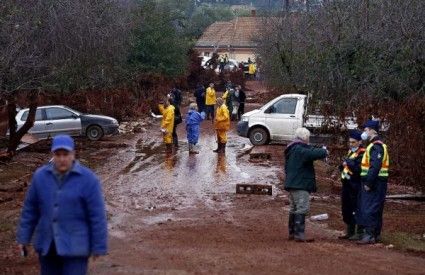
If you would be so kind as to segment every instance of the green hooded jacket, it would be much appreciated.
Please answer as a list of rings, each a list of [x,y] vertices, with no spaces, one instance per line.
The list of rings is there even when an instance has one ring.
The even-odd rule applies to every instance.
[[[288,191],[291,190],[304,190],[310,192],[316,192],[317,190],[313,161],[321,159],[325,159],[327,155],[327,150],[320,148],[316,148],[305,143],[300,140],[296,140],[288,145],[285,151],[285,173],[286,173],[284,189]]]

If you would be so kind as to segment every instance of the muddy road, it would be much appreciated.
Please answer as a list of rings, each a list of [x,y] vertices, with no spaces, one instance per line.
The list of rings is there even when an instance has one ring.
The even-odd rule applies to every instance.
[[[98,171],[103,183],[108,209],[110,236],[110,254],[91,264],[90,274],[305,274],[309,273],[332,274],[350,274],[354,273],[371,274],[424,274],[425,258],[386,249],[383,245],[360,247],[347,241],[337,241],[336,236],[341,233],[329,229],[326,223],[308,222],[306,231],[317,239],[315,243],[303,244],[287,241],[287,231],[286,227],[288,202],[286,195],[279,185],[283,177],[283,145],[274,145],[253,149],[257,152],[265,151],[271,155],[271,160],[250,160],[250,156],[243,148],[247,140],[237,136],[235,130],[230,131],[226,155],[219,155],[211,151],[216,147],[211,121],[205,121],[202,125],[199,155],[189,155],[186,147],[184,125],[179,126],[180,147],[171,154],[165,154],[159,130],[159,121],[154,121],[147,131],[134,137],[131,148],[123,148]],[[235,194],[236,183],[257,183],[273,185],[273,196]],[[313,201],[313,210],[320,211]]]
[[[322,222],[307,221],[306,233],[314,237],[317,242],[305,244],[288,241],[287,224],[289,203],[286,192],[282,190],[284,145],[271,145],[253,148],[251,152],[244,149],[249,140],[237,136],[235,121],[229,134],[225,156],[212,152],[216,147],[215,135],[211,121],[203,121],[198,155],[189,155],[185,135],[184,124],[178,126],[181,147],[166,155],[159,128],[160,121],[152,118],[143,132],[121,136],[97,143],[77,142],[80,160],[94,169],[101,179],[107,205],[110,241],[109,255],[90,263],[90,274],[356,274],[425,274],[425,254],[400,251],[390,248],[389,243],[363,247],[348,241],[336,240],[343,227],[340,214],[340,200],[337,192],[331,188],[329,175],[323,162],[315,162],[320,193],[314,195],[311,206],[311,215],[329,213],[330,219]],[[0,222],[0,274],[38,274],[37,256],[32,253],[25,260],[17,255],[15,239],[16,227],[28,181],[35,169],[49,160],[49,146],[46,142],[42,151],[39,145],[36,151],[23,153],[16,157],[16,165],[2,166],[2,173],[20,174],[20,178],[9,183],[11,191],[0,193]],[[391,232],[407,231],[420,237],[412,241],[415,245],[423,243],[422,235],[425,231],[425,203],[398,204],[386,203],[383,237],[389,236]],[[256,184],[272,184],[274,195],[242,195],[235,192],[237,183]],[[250,159],[250,153],[265,153],[271,156],[267,159]],[[25,170],[21,167],[26,160]]]

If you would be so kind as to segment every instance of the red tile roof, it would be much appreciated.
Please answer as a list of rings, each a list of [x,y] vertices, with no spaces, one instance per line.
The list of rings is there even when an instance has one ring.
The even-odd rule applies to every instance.
[[[256,46],[252,39],[260,30],[264,20],[260,17],[239,17],[227,22],[216,22],[207,28],[204,33],[198,41],[195,47],[211,47],[212,45],[227,48],[229,45],[235,48],[239,47],[248,48],[255,48]]]

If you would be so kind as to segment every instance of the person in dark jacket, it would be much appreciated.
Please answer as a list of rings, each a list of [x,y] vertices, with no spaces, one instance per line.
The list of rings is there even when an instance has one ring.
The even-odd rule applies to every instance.
[[[240,120],[242,116],[244,113],[244,106],[246,98],[246,94],[245,93],[240,85],[239,84],[236,88],[238,91],[239,89],[239,103],[240,101],[238,112],[238,119]]]
[[[204,119],[205,121],[206,114],[203,112],[200,113],[198,112],[196,103],[191,103],[189,107],[189,110],[185,120],[186,124],[187,135],[189,150],[189,154],[198,154],[199,152],[195,150],[195,146],[198,142],[200,130],[200,124]]]
[[[172,134],[173,146],[175,147],[179,147],[178,141],[177,128],[178,124],[182,123],[182,118],[180,110],[173,97],[171,97],[172,99],[172,101],[170,101],[171,105],[173,105],[175,109],[174,110],[174,122]]]
[[[174,87],[171,92],[170,94],[172,97],[174,101],[174,105],[175,107],[179,107],[183,99],[182,94],[180,90]]]
[[[200,112],[200,113],[205,111],[205,98],[206,92],[205,88],[202,84],[198,84],[196,89],[194,93],[194,97],[196,98],[196,103],[198,108],[198,112]]]
[[[107,253],[107,223],[105,205],[99,180],[93,172],[75,160],[74,143],[72,138],[66,135],[58,135],[52,141],[52,161],[36,170],[26,197],[18,227],[17,240],[21,251],[24,255],[34,233],[34,247],[39,255],[41,274],[71,274],[82,275],[87,274],[88,264],[88,258],[91,256],[95,258]]]
[[[342,186],[341,203],[343,220],[346,225],[346,231],[344,235],[337,237],[340,239],[345,239],[358,240],[363,233],[363,227],[356,222],[359,218],[358,199],[361,186],[361,179],[360,175],[361,171],[361,163],[365,150],[362,144],[361,135],[359,131],[356,130],[349,133],[349,146],[350,148],[342,165],[340,165]]]
[[[388,178],[389,160],[389,156],[386,144],[382,141],[378,135],[379,125],[379,121],[368,121],[362,125],[365,130],[362,134],[362,139],[369,141],[369,143],[363,156],[361,166],[362,167],[361,174],[360,213],[360,219],[359,224],[365,227],[365,232],[361,240],[356,243],[360,244],[373,244],[376,242],[380,241],[380,237],[382,228],[383,210],[386,197]]]
[[[298,128],[295,132],[295,138],[287,147],[285,151],[285,174],[286,174],[284,186],[285,190],[289,191],[290,203],[290,208],[288,225],[289,229],[289,239],[301,242],[310,242],[315,240],[305,237],[305,218],[309,211],[309,193],[317,191],[313,161],[321,159],[325,159],[328,153],[326,149],[318,148],[309,145],[310,133],[308,129],[304,128]]]

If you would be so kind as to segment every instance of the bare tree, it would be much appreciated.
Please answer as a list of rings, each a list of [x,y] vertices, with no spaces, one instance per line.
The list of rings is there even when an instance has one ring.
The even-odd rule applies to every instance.
[[[124,1],[104,0],[99,1],[69,0],[38,0],[34,1],[16,0],[4,0],[0,6],[0,96],[8,101],[11,146],[7,149],[12,155],[20,139],[32,126],[31,115],[28,123],[16,133],[14,118],[16,113],[15,98],[18,92],[44,90],[64,93],[87,89],[106,87],[119,78],[119,73],[116,69],[117,65],[125,63],[129,37],[128,23],[129,11]],[[29,97],[30,114],[34,114],[37,106],[37,97],[32,91]]]

